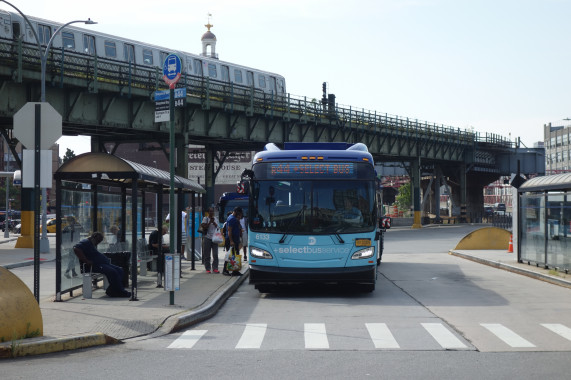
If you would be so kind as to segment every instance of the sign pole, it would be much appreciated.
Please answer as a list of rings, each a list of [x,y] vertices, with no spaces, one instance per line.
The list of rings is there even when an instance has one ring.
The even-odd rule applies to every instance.
[[[39,212],[40,208],[40,153],[41,131],[41,104],[35,104],[35,133],[34,178],[34,296],[39,305],[40,283],[40,245],[39,222],[40,216]]]
[[[174,165],[176,157],[175,150],[175,143],[174,139],[175,135],[174,124],[174,90],[175,84],[173,83],[169,85],[170,91],[169,110],[170,108],[170,122],[169,137],[170,147],[169,145],[170,153],[170,178],[169,201],[170,221],[169,226],[170,228],[169,233],[170,249],[174,261],[175,250],[176,245],[175,238],[175,231],[176,225],[175,221],[178,220],[178,214],[174,208],[175,201],[174,190],[174,177],[175,165]],[[170,305],[174,305],[174,286],[170,292]],[[174,273],[175,267],[174,262],[171,268],[173,273],[171,279],[174,279]]]
[[[181,76],[182,66],[180,58],[175,54],[169,54],[165,59],[163,66],[163,79],[169,86],[169,116],[170,126],[169,131],[170,153],[169,157],[170,165],[169,211],[170,215],[169,232],[170,252],[173,256],[173,264],[171,268],[171,280],[173,282],[170,293],[170,305],[174,305],[174,291],[176,287],[174,286],[175,272],[175,265],[174,265],[176,253],[175,229],[179,215],[177,210],[175,210],[174,183],[176,153],[175,148],[175,127],[174,120],[175,98],[175,86]]]

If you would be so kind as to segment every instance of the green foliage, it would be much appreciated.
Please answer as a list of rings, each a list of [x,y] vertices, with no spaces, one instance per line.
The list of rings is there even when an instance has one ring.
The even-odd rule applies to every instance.
[[[63,157],[62,162],[65,163],[70,160],[76,156],[74,152],[68,148],[67,147],[65,155]]]
[[[399,188],[399,192],[396,197],[395,202],[397,205],[398,209],[402,211],[407,210],[409,210],[412,204],[412,192],[411,185],[412,184],[408,183],[403,185]]]

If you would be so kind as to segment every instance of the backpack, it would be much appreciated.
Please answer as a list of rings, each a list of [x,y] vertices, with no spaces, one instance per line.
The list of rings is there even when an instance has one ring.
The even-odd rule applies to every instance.
[[[222,233],[224,237],[224,247],[226,251],[229,251],[230,249],[230,240],[228,236],[227,229],[227,223],[226,221],[223,225],[222,229]]]

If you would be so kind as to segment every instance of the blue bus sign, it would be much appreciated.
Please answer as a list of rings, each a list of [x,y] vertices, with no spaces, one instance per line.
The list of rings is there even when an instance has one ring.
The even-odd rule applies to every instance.
[[[174,88],[174,85],[177,83],[181,76],[182,66],[180,58],[175,54],[169,54],[165,59],[163,66],[163,79],[169,86],[169,88]]]

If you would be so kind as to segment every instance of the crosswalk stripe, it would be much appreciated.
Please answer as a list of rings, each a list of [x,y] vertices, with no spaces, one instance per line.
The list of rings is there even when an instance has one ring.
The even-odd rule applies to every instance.
[[[321,323],[305,323],[304,327],[305,349],[329,349],[329,344],[326,332],[325,324]]]
[[[375,348],[401,348],[390,331],[386,323],[366,323],[366,327],[372,340],[374,344]]]
[[[167,348],[185,348],[189,349],[193,347],[208,330],[188,330],[190,331],[185,331],[182,335],[169,345]]]
[[[240,349],[258,349],[260,348],[266,332],[267,324],[247,324],[239,341],[235,348]]]
[[[528,341],[511,330],[500,324],[479,324],[487,329],[495,335],[500,339],[513,348],[525,348],[536,347],[534,344]]]
[[[571,329],[561,324],[540,324],[555,333],[571,341]]]
[[[426,330],[442,347],[446,349],[450,349],[467,348],[467,346],[463,343],[453,334],[440,323],[422,323],[422,325]]]

